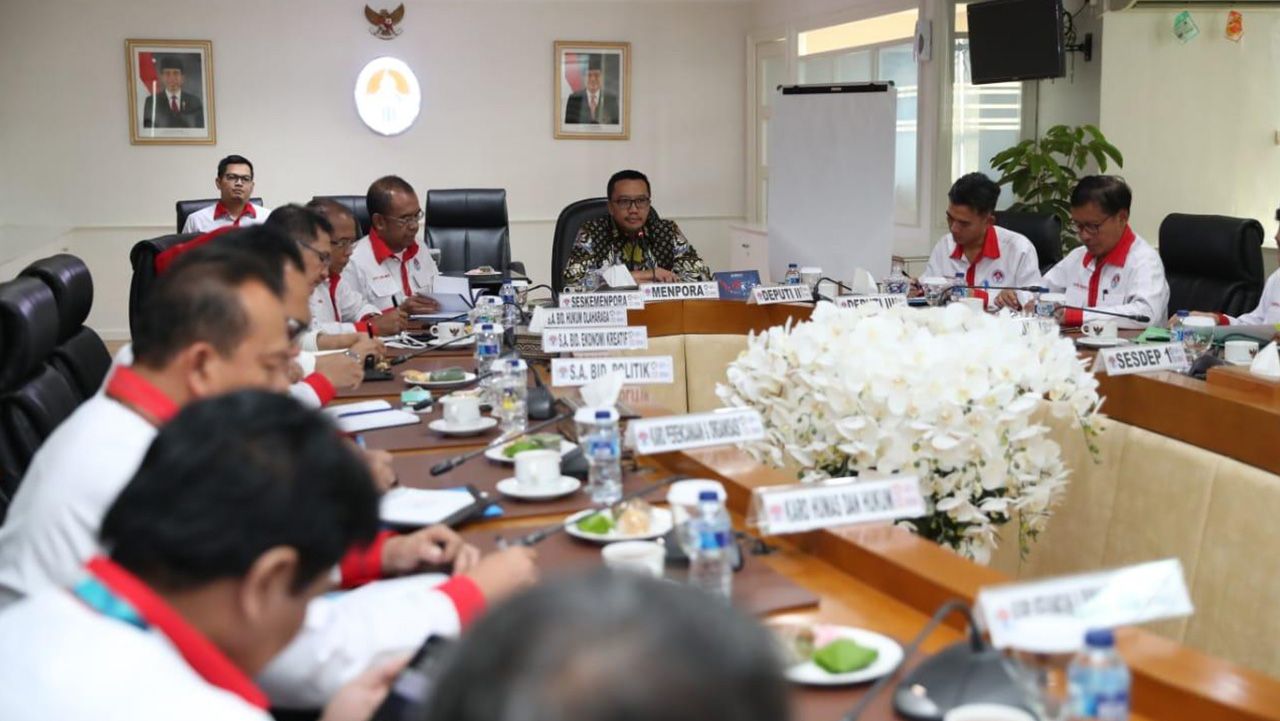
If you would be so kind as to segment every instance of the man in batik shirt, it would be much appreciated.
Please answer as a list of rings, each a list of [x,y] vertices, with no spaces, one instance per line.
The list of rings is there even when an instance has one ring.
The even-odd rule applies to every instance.
[[[712,279],[711,271],[673,221],[658,219],[650,213],[650,186],[646,175],[634,170],[623,170],[613,175],[608,182],[608,215],[583,224],[577,235],[565,270],[564,285],[576,285],[595,272],[613,265],[624,264],[638,283],[656,282],[708,281]]]

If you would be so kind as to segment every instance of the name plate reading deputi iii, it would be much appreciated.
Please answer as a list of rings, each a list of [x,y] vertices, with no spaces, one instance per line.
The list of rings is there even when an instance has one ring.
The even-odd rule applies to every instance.
[[[639,350],[648,348],[647,328],[643,326],[631,326],[620,328],[588,329],[587,328],[547,329],[542,334],[542,348],[544,352],[577,352],[600,351]]]
[[[1098,361],[1108,374],[1113,376],[1167,370],[1181,370],[1189,365],[1185,349],[1181,344],[1156,344],[1150,345],[1120,347],[1100,350],[1098,354]]]
[[[645,302],[653,302],[673,300],[719,299],[719,292],[718,283],[714,281],[706,282],[668,283],[644,283],[640,284],[640,290],[644,297]]]
[[[997,649],[1006,647],[1017,622],[1028,617],[1069,615],[1075,618],[1088,628],[1110,628],[1161,619],[1191,615],[1193,609],[1179,559],[1167,559],[1117,569],[1042,580],[1029,583],[1018,583],[982,588],[976,599],[979,614]]]
[[[760,488],[754,491],[752,505],[753,522],[764,535],[776,535],[864,523],[920,517],[928,513],[917,476],[895,476],[884,480],[860,481],[856,478],[833,479],[825,482]]]
[[[623,307],[591,308],[549,308],[544,311],[545,327],[611,327],[626,326],[628,321],[627,308]]]
[[[840,308],[856,308],[866,305],[874,305],[884,309],[907,304],[907,296],[902,294],[880,294],[878,295],[855,295],[839,296],[834,299],[834,304]]]
[[[628,434],[633,438],[636,452],[645,455],[758,440],[764,437],[764,424],[759,411],[747,408],[737,408],[706,413],[633,420],[629,423]]]
[[[777,285],[775,286],[757,286],[752,289],[752,297],[755,303],[759,305],[800,302],[804,302],[813,300],[813,295],[807,285]]]
[[[622,374],[624,384],[668,384],[674,382],[674,365],[672,356],[636,356],[613,358],[555,358],[551,360],[552,385],[574,387],[584,385],[611,373]]]
[[[609,291],[607,292],[583,293],[563,293],[559,296],[560,308],[623,308],[631,310],[644,309],[644,295],[639,291]]]

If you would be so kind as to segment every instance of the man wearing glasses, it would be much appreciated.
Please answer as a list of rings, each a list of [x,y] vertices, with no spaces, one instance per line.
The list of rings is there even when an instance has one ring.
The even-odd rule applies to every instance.
[[[584,223],[578,233],[565,270],[564,285],[580,284],[590,273],[618,264],[625,265],[637,282],[707,281],[712,279],[711,271],[673,221],[659,219],[651,207],[650,183],[644,174],[634,170],[623,170],[613,175],[608,182],[608,215]]]
[[[353,289],[349,281],[343,280],[343,273],[351,258],[358,235],[356,218],[348,207],[330,198],[314,198],[306,207],[320,214],[330,222],[334,229],[331,246],[332,251],[327,282],[320,285],[311,297],[313,325],[323,333],[365,333],[370,327],[377,336],[395,335],[407,328],[407,314],[397,309],[385,314],[366,302],[359,292]]]
[[[386,176],[374,181],[367,191],[366,201],[372,226],[366,242],[358,242],[343,276],[344,281],[360,293],[366,303],[388,314],[400,309],[411,315],[430,313],[438,310],[438,303],[420,294],[431,291],[433,280],[439,272],[425,245],[417,236],[424,215],[418,198],[412,186],[398,176]]]
[[[220,195],[219,202],[188,215],[182,233],[205,233],[218,228],[229,226],[240,227],[263,223],[271,211],[260,206],[256,206],[249,202],[254,188],[254,171],[251,161],[239,155],[229,155],[219,162],[215,183]]]
[[[1129,186],[1119,177],[1098,175],[1084,177],[1074,189],[1070,200],[1072,226],[1082,243],[1044,275],[1043,284],[1055,292],[1065,292],[1067,306],[1103,309],[1115,313],[1147,317],[1147,322],[1097,314],[1073,309],[1064,310],[1060,322],[1065,326],[1078,326],[1091,320],[1114,319],[1120,328],[1141,329],[1166,319],[1170,291],[1158,252],[1132,230],[1128,225],[1132,196]]]

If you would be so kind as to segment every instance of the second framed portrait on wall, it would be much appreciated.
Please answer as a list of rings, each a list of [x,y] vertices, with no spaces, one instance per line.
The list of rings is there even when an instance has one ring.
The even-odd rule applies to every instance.
[[[126,76],[128,92],[131,144],[216,144],[212,46],[211,41],[189,40],[145,40],[131,39],[126,41]]]
[[[628,140],[630,133],[630,42],[556,41],[554,45],[554,137],[560,139],[599,139]]]

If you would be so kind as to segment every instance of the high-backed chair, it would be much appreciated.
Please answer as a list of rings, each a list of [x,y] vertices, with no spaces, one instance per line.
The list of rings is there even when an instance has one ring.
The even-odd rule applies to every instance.
[[[196,233],[166,235],[140,241],[130,251],[130,260],[133,270],[129,301],[129,312],[131,329],[142,304],[154,283],[156,278],[155,264],[156,256],[170,248],[198,237]]]
[[[577,201],[564,208],[558,217],[553,236],[552,255],[552,287],[557,295],[562,291],[566,284],[564,280],[565,269],[572,252],[575,239],[582,225],[587,222],[603,216],[607,213],[608,198],[596,197]],[[650,207],[647,223],[661,219],[655,208]]]
[[[506,191],[502,189],[448,189],[427,191],[425,214],[425,234],[427,246],[441,250],[440,271],[447,273],[463,272],[487,264],[503,274],[511,270],[509,228],[506,201]]]
[[[1169,214],[1159,227],[1159,251],[1170,288],[1169,313],[1182,309],[1217,312],[1237,316],[1254,309],[1260,300],[1264,280],[1261,248],[1265,232],[1257,220],[1211,215]]]
[[[357,225],[357,238],[366,236],[371,228],[370,214],[367,207],[366,195],[319,195],[312,199],[330,199],[342,204],[352,211],[356,219]]]
[[[54,295],[59,317],[58,345],[51,358],[51,364],[70,381],[73,388],[82,400],[93,395],[101,385],[110,366],[111,358],[106,346],[96,332],[84,325],[92,306],[94,289],[92,276],[87,266],[81,259],[69,254],[60,254],[36,261],[23,270],[21,275],[38,278],[48,286]]]
[[[210,198],[208,199],[180,200],[175,202],[176,218],[176,225],[175,232],[180,233],[183,231],[188,216],[195,212],[219,202],[219,198]],[[262,198],[258,197],[251,197],[250,203],[260,206],[264,205]]]
[[[1061,221],[1056,215],[1008,211],[998,211],[996,225],[1026,236],[1036,249],[1041,273],[1046,272],[1063,258],[1062,227]]]

